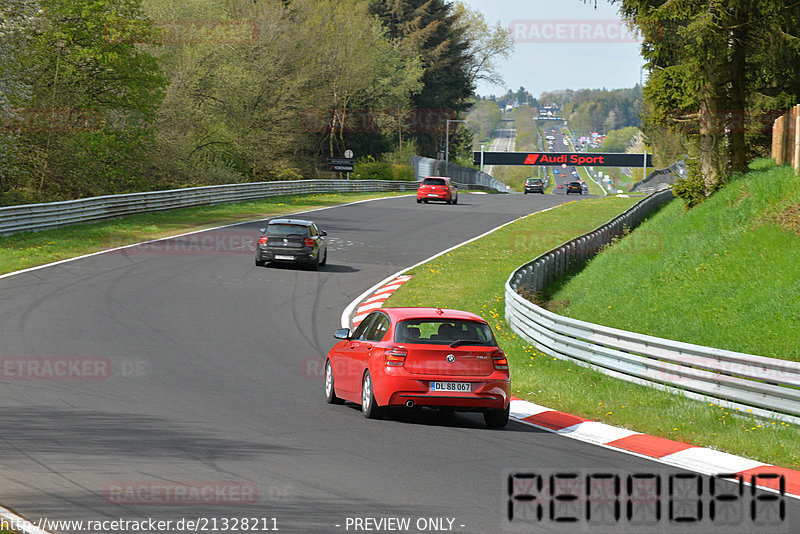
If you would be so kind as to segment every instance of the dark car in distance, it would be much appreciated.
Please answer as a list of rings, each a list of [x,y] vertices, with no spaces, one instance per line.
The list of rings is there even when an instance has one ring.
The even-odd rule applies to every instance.
[[[566,190],[566,194],[574,193],[583,194],[583,190],[581,182],[577,181],[572,181],[567,184]]]
[[[320,230],[313,221],[297,219],[272,219],[266,227],[260,229],[261,235],[258,240],[256,247],[255,266],[264,266],[268,263],[286,263],[305,264],[315,270],[327,262],[327,243],[325,238],[327,232]]]
[[[544,194],[544,183],[542,179],[538,178],[534,178],[528,177],[524,184],[524,194],[533,193],[539,193]]]

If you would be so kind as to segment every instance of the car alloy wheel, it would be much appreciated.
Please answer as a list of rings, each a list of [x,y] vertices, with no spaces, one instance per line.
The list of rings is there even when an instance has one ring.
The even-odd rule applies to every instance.
[[[326,401],[331,404],[342,404],[343,400],[337,397],[335,393],[334,385],[334,381],[331,364],[330,360],[327,360],[325,370],[325,387]]]
[[[371,378],[369,371],[366,371],[362,383],[362,412],[365,417],[371,419],[380,419],[383,415],[383,409],[377,405],[375,400]]]

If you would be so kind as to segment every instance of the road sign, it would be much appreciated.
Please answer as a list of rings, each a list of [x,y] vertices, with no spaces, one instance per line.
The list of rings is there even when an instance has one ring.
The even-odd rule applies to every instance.
[[[328,158],[327,163],[328,171],[333,172],[354,172],[354,158]]]
[[[484,165],[504,165],[567,166],[628,167],[641,167],[645,165],[645,154],[583,152],[579,153],[562,153],[540,152],[529,153],[523,152],[483,152],[483,159]],[[473,163],[477,166],[480,162],[481,152],[473,152]],[[652,167],[652,157],[649,153],[646,157],[646,165]]]

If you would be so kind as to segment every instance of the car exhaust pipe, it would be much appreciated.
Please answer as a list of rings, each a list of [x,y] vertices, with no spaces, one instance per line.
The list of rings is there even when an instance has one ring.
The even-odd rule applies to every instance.
[[[407,400],[405,404],[406,407],[409,408],[413,408],[414,406],[414,401],[412,400]]]

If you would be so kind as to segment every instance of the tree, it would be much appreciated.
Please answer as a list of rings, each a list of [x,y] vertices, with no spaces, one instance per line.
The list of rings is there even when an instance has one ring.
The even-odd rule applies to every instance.
[[[466,35],[467,26],[459,21],[453,10],[453,5],[441,0],[371,0],[370,11],[377,15],[387,30],[390,39],[399,41],[399,45],[420,57],[424,71],[422,77],[423,88],[412,97],[412,105],[417,113],[437,115],[441,117],[438,124],[429,124],[410,133],[414,138],[422,155],[435,157],[445,143],[445,119],[456,117],[467,110],[475,87],[474,70],[475,63],[469,55],[470,44]]]
[[[420,86],[421,67],[416,57],[387,38],[379,22],[370,14],[364,1],[296,0],[288,4],[242,0],[215,0],[181,5],[179,13],[169,0],[150,0],[151,15],[157,19],[248,21],[256,27],[248,39],[229,43],[175,44],[163,48],[160,56],[173,80],[159,115],[158,159],[165,175],[181,174],[188,180],[222,182],[297,178],[318,168],[325,156],[339,155],[348,147],[357,153],[377,155],[391,148],[393,140],[399,144],[410,94]]]
[[[347,125],[348,111],[354,107],[369,117],[367,127],[379,130],[392,125],[394,117],[386,111],[407,108],[408,96],[421,89],[422,67],[415,54],[398,42],[393,43],[386,39],[383,27],[370,16],[367,5],[360,0],[299,0],[294,4],[296,18],[307,42],[316,41],[313,54],[306,55],[306,64],[310,66],[320,84],[320,109],[328,120],[327,132],[330,157],[344,150],[344,133]]]
[[[150,125],[163,94],[164,79],[155,58],[137,47],[136,42],[152,37],[152,28],[142,17],[140,0],[40,0],[41,21],[30,34],[30,52],[21,59],[20,68],[30,89],[29,112],[20,122],[19,141],[26,147],[16,162],[24,170],[13,187],[44,198],[74,197],[109,192],[129,190],[144,173],[145,144],[150,132]]]
[[[748,130],[764,128],[751,118],[751,110],[761,108],[765,102],[789,104],[796,98],[798,87],[797,65],[800,59],[796,22],[800,14],[800,4],[791,0],[734,0],[727,2],[708,0],[697,2],[663,2],[656,0],[623,0],[618,2],[623,16],[638,28],[644,38],[642,53],[650,72],[644,95],[650,106],[649,117],[655,123],[675,128],[688,136],[694,146],[706,196],[720,187],[731,173],[745,170],[753,149],[747,146],[759,137],[748,134]]]
[[[603,132],[609,132],[615,130],[617,125],[616,112],[612,109],[608,114],[603,122]]]
[[[40,10],[37,0],[0,0],[0,205],[3,196],[8,194],[13,187],[9,181],[15,165],[14,156],[18,146],[18,137],[13,131],[13,125],[22,119],[17,109],[27,106],[30,98],[30,85],[25,78],[25,72],[19,67],[31,50],[31,40],[34,28],[39,20]]]
[[[467,43],[466,55],[467,59],[466,66],[468,79],[473,86],[480,81],[486,81],[498,86],[503,84],[502,76],[498,70],[497,62],[501,59],[507,59],[513,51],[514,45],[510,30],[502,26],[499,21],[493,26],[488,23],[481,12],[471,9],[462,1],[453,3],[453,14],[456,20],[456,28],[460,30]],[[523,92],[527,93],[522,86],[516,96],[521,103],[525,100]]]
[[[158,112],[157,137],[154,149],[155,168],[164,182],[177,180],[182,184],[210,184],[300,177],[302,172],[312,169],[308,161],[316,151],[314,144],[315,118],[313,104],[307,96],[308,88],[314,85],[314,74],[304,63],[308,45],[297,35],[295,23],[284,6],[275,2],[254,3],[247,0],[215,0],[177,4],[168,0],[149,0],[148,12],[151,17],[179,27],[192,21],[217,21],[221,28],[246,20],[252,27],[238,36],[220,41],[212,37],[199,42],[178,39],[158,48],[158,55],[171,79],[165,100]]]
[[[501,113],[497,104],[492,100],[477,100],[470,110],[466,117],[468,127],[472,133],[473,142],[472,150],[479,150],[481,143],[487,144],[491,141],[492,135],[496,128],[501,118]]]
[[[740,128],[744,133],[745,163],[756,157],[769,156],[771,145],[771,127],[775,116],[782,114],[800,99],[800,7],[796,1],[754,1],[752,11],[736,2],[737,20],[734,37],[745,43],[734,58],[736,81],[733,87],[741,88],[736,93],[738,98],[744,97],[745,104],[738,108],[737,102],[730,105],[734,109],[745,109]]]
[[[611,90],[599,89],[584,89],[556,94],[550,93],[544,93],[542,98],[552,98],[564,102],[562,109],[562,115],[569,120],[571,129],[576,133],[607,132],[611,130],[628,126],[640,127],[641,100],[641,89],[638,85],[632,88]]]
[[[602,143],[602,150],[608,152],[626,152],[629,147],[634,144],[641,135],[640,130],[635,127],[626,127],[616,130],[611,130],[607,131],[606,136]]]

